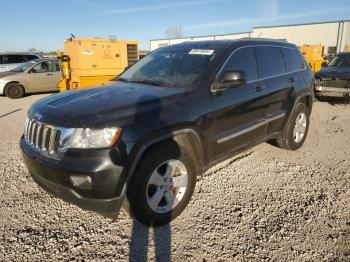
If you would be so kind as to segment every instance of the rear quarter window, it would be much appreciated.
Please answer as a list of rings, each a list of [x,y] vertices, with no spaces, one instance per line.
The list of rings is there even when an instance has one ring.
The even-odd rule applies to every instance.
[[[297,51],[289,48],[281,48],[282,53],[284,57],[287,69],[288,72],[295,71],[302,69],[305,67],[304,63],[301,58]]]
[[[281,74],[286,73],[286,69],[284,60],[281,52],[279,48],[277,47],[272,47],[262,46],[260,47],[256,47],[256,53],[258,66],[259,76],[260,78],[269,77],[270,77]]]

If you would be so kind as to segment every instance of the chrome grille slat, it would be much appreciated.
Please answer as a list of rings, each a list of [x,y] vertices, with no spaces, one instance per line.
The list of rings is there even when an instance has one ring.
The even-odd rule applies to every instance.
[[[52,129],[51,132],[49,142],[49,146],[48,150],[50,155],[55,153],[54,149],[55,147],[54,143],[55,143],[57,131],[56,129]]]
[[[26,142],[32,149],[45,156],[51,158],[58,159],[58,153],[60,137],[61,133],[61,129],[50,126],[40,122],[33,119],[26,119],[24,131],[24,137]]]
[[[46,152],[47,151],[46,144],[47,139],[48,127],[44,127],[42,139],[41,148],[43,152]]]
[[[38,124],[36,129],[35,140],[35,146],[37,150],[41,150],[39,146],[39,139],[42,126],[41,124]]]

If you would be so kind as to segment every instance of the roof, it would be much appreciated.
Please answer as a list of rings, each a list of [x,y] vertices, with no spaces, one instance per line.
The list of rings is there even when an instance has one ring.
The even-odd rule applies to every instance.
[[[0,52],[0,55],[35,55],[40,57],[41,55],[36,53],[26,52]]]

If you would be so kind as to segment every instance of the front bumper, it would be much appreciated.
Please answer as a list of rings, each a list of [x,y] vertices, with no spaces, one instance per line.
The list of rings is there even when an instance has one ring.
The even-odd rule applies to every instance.
[[[326,96],[329,96],[342,97],[348,94],[350,94],[350,88],[331,87],[326,86],[315,86],[315,91],[319,94]]]
[[[110,155],[114,153],[112,149],[95,152],[91,152],[85,155],[81,155],[76,152],[64,157],[59,161],[45,158],[32,150],[22,138],[20,142],[23,159],[31,175],[36,182],[48,192],[66,201],[74,204],[86,210],[93,211],[110,218],[116,218],[120,210],[125,194],[125,183],[123,183],[122,174],[124,168],[115,164]],[[82,175],[90,177],[91,185],[90,189],[82,189],[73,184],[70,178],[75,175]]]

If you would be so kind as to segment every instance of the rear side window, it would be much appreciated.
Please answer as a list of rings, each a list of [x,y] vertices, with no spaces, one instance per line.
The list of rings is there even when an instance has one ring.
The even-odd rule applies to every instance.
[[[23,55],[5,55],[4,58],[5,56],[5,61],[3,61],[7,64],[18,63],[22,63],[26,61]]]
[[[281,50],[282,52],[286,63],[287,69],[289,72],[299,70],[304,68],[305,66],[301,58],[297,52],[295,50],[287,48],[281,48]]]
[[[28,61],[33,60],[39,58],[37,56],[33,55],[25,55],[26,60]]]
[[[284,60],[281,52],[279,48],[277,47],[267,47],[264,46],[260,47],[256,47],[256,52],[259,71],[259,77],[269,77],[284,73],[286,72],[286,70]]]
[[[249,81],[256,80],[257,78],[257,66],[255,57],[255,53],[253,48],[243,48],[237,51],[230,57],[225,66],[224,71],[231,70],[240,70],[244,71],[246,76],[246,80]]]

